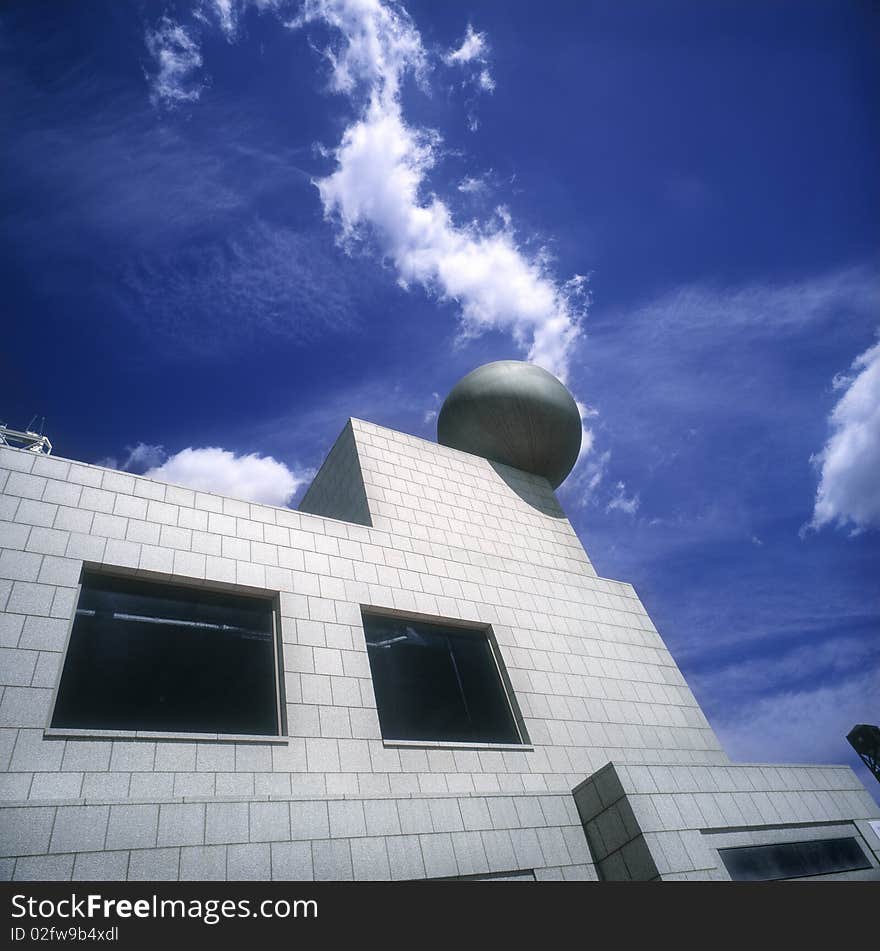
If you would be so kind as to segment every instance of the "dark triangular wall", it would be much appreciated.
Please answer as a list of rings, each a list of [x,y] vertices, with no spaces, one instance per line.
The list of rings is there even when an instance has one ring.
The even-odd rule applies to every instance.
[[[299,505],[299,511],[368,526],[372,525],[357,448],[352,428],[353,423],[349,420],[321,467]]]

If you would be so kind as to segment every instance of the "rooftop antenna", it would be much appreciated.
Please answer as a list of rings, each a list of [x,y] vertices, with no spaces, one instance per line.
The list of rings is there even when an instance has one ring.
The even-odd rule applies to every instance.
[[[36,413],[32,418],[27,428],[26,432],[31,433],[37,433],[34,424],[38,417]],[[39,434],[42,437],[45,425],[45,416],[42,416],[40,425]]]
[[[37,414],[31,420],[27,429],[23,431],[14,429],[0,422],[0,446],[4,446],[34,453],[50,455],[52,451],[52,445],[47,436],[43,435],[43,430],[45,426],[45,417],[42,417],[39,432],[35,431],[34,426],[37,419]]]

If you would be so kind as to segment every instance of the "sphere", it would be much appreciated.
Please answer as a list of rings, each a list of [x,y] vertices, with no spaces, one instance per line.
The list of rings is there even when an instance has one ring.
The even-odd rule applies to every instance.
[[[582,425],[579,410],[571,394],[559,380],[547,371],[533,364],[520,361],[505,360],[490,363],[479,367],[462,378],[449,393],[438,415],[438,442],[443,445],[484,457],[496,462],[545,477],[555,489],[563,482],[576,462],[581,447]]]

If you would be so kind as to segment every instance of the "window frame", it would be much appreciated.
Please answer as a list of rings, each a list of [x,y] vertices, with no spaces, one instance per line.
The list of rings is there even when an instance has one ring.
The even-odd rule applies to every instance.
[[[800,879],[816,879],[831,875],[843,875],[872,869],[873,867],[861,841],[861,836],[854,834],[847,835],[819,836],[813,838],[730,846],[718,846],[718,853],[722,864],[733,882],[775,882],[794,881]],[[733,861],[733,853],[769,851],[774,849],[794,852],[800,848],[819,845],[828,845],[841,842],[851,842],[861,855],[862,864],[838,868],[827,868],[817,871],[811,870],[789,875],[779,875],[772,877],[750,877],[746,875],[735,877],[727,860],[728,855]]]
[[[284,674],[283,641],[281,634],[280,592],[241,585],[83,561],[76,590],[76,595],[68,622],[66,635],[43,735],[47,738],[87,739],[91,738],[161,740],[185,740],[189,742],[219,742],[287,744],[289,740]],[[85,578],[88,574],[218,593],[263,600],[269,603],[272,631],[273,681],[277,734],[213,733],[182,730],[166,731],[120,729],[116,728],[96,729],[52,726],[65,665],[72,639]]]
[[[480,621],[433,615],[361,603],[360,608],[362,633],[370,672],[370,680],[376,702],[375,707],[382,744],[387,748],[464,749],[510,752],[522,751],[529,752],[534,750],[513,686],[510,680],[492,624]],[[468,633],[485,636],[495,673],[501,686],[514,727],[521,740],[517,743],[456,740],[402,739],[384,736],[372,668],[369,659],[369,650],[366,640],[366,620],[368,616],[388,618],[420,624],[456,628]]]

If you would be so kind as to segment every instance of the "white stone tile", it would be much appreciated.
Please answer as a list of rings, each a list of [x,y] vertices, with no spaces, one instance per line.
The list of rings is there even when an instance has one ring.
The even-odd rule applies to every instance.
[[[107,850],[152,848],[156,846],[159,811],[159,806],[143,804],[133,805],[120,805],[111,805],[105,846]]]
[[[180,856],[179,873],[181,881],[225,881],[227,877],[226,870],[226,846],[196,846],[180,848]]]
[[[116,882],[125,881],[129,862],[129,853],[125,851],[116,852],[80,852],[75,857],[72,881],[107,881]]]
[[[205,830],[205,803],[163,803],[160,807],[157,838],[157,846],[191,846],[200,845],[204,842]]]
[[[49,852],[68,852],[93,851],[103,849],[109,817],[109,806],[58,806],[49,847]]]
[[[227,849],[227,880],[232,881],[267,881],[271,879],[271,859],[270,846],[267,842],[258,844],[230,845]]]
[[[350,842],[344,838],[335,840],[328,840],[312,841],[312,851],[315,880],[341,881],[353,879],[353,875]]]
[[[358,881],[386,881],[391,879],[391,872],[385,838],[361,838],[352,840],[350,844],[354,879]]]
[[[129,859],[127,881],[176,881],[179,877],[179,861],[180,857],[178,849],[168,848],[131,851]]]
[[[312,863],[312,851],[310,842],[273,842],[271,846],[271,876],[273,881],[308,881],[313,880],[314,874]]]
[[[205,844],[223,844],[249,841],[248,822],[248,804],[244,802],[208,802],[206,808]]]

